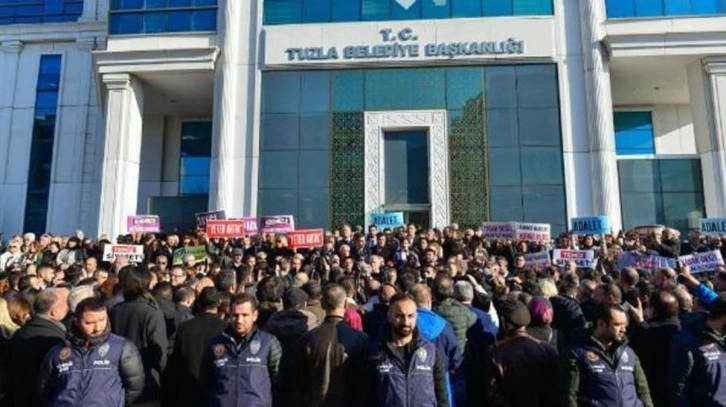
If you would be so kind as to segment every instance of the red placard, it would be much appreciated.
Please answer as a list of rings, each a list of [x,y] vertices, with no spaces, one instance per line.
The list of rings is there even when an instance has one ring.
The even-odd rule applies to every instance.
[[[245,220],[207,220],[206,233],[209,238],[233,238],[244,237],[244,232]]]
[[[287,233],[288,241],[288,246],[293,249],[302,248],[311,248],[323,246],[324,238],[324,233],[323,229],[312,229],[310,230],[302,230],[292,231]]]

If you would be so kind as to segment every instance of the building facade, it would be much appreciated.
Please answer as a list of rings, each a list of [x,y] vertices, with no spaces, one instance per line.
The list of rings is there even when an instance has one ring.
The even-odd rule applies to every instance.
[[[365,225],[371,212],[403,211],[408,221],[438,227],[454,222],[471,227],[484,220],[550,223],[555,233],[565,230],[571,216],[608,215],[616,230],[644,224],[667,224],[686,231],[702,217],[726,217],[726,3],[721,0],[678,1],[660,0],[53,0],[0,0],[0,229],[6,235],[24,231],[69,233],[78,228],[111,236],[125,232],[128,214],[159,214],[166,229],[191,226],[194,212],[224,209],[230,217],[293,214],[298,227],[334,227],[344,222]]]

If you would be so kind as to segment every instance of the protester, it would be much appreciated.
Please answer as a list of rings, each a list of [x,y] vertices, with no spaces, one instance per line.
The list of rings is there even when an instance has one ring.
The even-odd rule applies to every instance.
[[[65,341],[54,346],[46,356],[40,370],[39,386],[41,399],[48,405],[85,405],[123,406],[131,403],[140,395],[144,387],[144,373],[141,357],[135,345],[122,337],[110,333],[110,325],[105,304],[100,298],[91,297],[80,301],[75,310],[72,326]]]
[[[335,283],[326,287],[322,301],[326,316],[322,324],[304,337],[299,358],[300,362],[296,365],[299,378],[295,383],[294,398],[301,406],[309,407],[328,406],[368,406],[368,396],[367,385],[362,380],[367,375],[367,360],[369,341],[367,335],[354,329],[343,321],[346,305],[346,294],[344,289]]]

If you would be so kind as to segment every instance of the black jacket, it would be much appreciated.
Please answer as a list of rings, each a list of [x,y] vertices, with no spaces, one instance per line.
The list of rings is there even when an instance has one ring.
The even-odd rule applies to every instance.
[[[553,320],[551,324],[552,327],[562,332],[569,341],[572,341],[574,332],[584,329],[586,325],[586,320],[581,305],[575,300],[567,296],[559,295],[550,299],[553,309]]]
[[[7,345],[8,397],[10,405],[26,407],[42,405],[37,389],[40,367],[48,351],[55,345],[63,342],[65,338],[65,329],[61,324],[36,315],[14,334]]]
[[[642,327],[634,327],[630,336],[630,345],[639,357],[644,371],[648,380],[651,396],[656,406],[664,406],[668,404],[671,389],[668,385],[669,358],[665,355],[669,355],[674,335],[680,330],[680,322],[677,316],[672,318],[652,322]]]
[[[176,406],[186,406],[193,407],[207,404],[200,380],[200,370],[203,353],[208,347],[209,341],[224,330],[227,325],[225,321],[210,313],[201,313],[200,315],[179,325],[177,329],[174,347],[164,374],[163,387],[164,396],[163,405]]]
[[[167,358],[167,348],[168,344],[164,316],[155,301],[150,297],[140,297],[133,299],[129,299],[115,306],[110,313],[113,333],[124,337],[136,345],[141,355],[144,366],[145,380],[144,390],[138,400],[140,402],[146,402],[160,399],[160,376],[166,364]]]

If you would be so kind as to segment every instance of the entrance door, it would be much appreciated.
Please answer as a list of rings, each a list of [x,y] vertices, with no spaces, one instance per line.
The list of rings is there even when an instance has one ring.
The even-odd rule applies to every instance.
[[[384,131],[384,164],[385,196],[384,211],[389,212],[403,212],[405,223],[415,223],[427,228],[430,227],[430,216],[431,206],[429,184],[429,155],[427,130],[408,130],[404,131]]]

